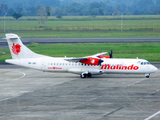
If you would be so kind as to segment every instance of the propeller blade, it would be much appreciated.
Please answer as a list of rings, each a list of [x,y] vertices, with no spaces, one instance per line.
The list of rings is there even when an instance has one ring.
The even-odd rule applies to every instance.
[[[111,48],[111,53],[109,53],[111,59],[112,57],[113,59],[113,52]]]

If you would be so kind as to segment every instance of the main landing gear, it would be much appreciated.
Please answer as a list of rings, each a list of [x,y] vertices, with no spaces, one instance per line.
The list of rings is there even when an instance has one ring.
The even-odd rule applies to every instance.
[[[150,76],[150,74],[145,74],[146,78],[149,78]]]
[[[93,75],[90,73],[83,73],[81,74],[80,75],[81,78],[91,77]]]

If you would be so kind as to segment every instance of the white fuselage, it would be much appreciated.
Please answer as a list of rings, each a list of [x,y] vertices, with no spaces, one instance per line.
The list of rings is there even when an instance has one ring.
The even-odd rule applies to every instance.
[[[39,58],[21,59],[14,59],[6,60],[6,62],[23,66],[43,71],[50,72],[68,72],[72,73],[79,74],[86,72],[88,72],[92,74],[92,75],[96,75],[104,73],[130,73],[149,74],[154,72],[157,71],[157,68],[149,63],[149,62],[143,59],[108,59],[104,58],[101,60],[105,61],[101,65],[89,65],[78,62],[77,63],[73,62],[69,62],[63,59],[66,59],[64,58],[60,58],[50,57],[44,56],[46,57]]]
[[[52,72],[68,72],[72,73],[79,74],[81,78],[90,77],[93,75],[97,75],[105,73],[142,73],[146,74],[147,79],[149,77],[150,73],[156,72],[158,69],[152,65],[147,61],[142,59],[113,59],[111,56],[111,59],[107,59],[107,56],[103,56],[108,53],[106,52],[98,53],[94,55],[78,58],[63,58],[51,57],[35,53],[25,46],[20,39],[18,35],[10,33],[11,34],[6,34],[6,38],[8,43],[12,58],[5,61],[8,63],[14,64],[39,70],[43,71]]]

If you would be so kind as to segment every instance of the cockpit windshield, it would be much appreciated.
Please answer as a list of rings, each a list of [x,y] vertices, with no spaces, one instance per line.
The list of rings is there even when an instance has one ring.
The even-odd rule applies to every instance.
[[[141,65],[150,65],[150,63],[148,62],[141,62]]]

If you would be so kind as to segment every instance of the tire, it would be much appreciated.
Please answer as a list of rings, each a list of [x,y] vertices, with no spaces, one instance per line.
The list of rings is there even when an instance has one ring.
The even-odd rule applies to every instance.
[[[149,78],[150,76],[150,74],[145,74],[146,78]]]
[[[82,78],[86,78],[88,76],[85,74],[80,74],[81,79]]]
[[[83,78],[84,78],[84,75],[80,74],[80,77]]]
[[[87,77],[92,77],[92,74],[90,73],[88,73]]]

